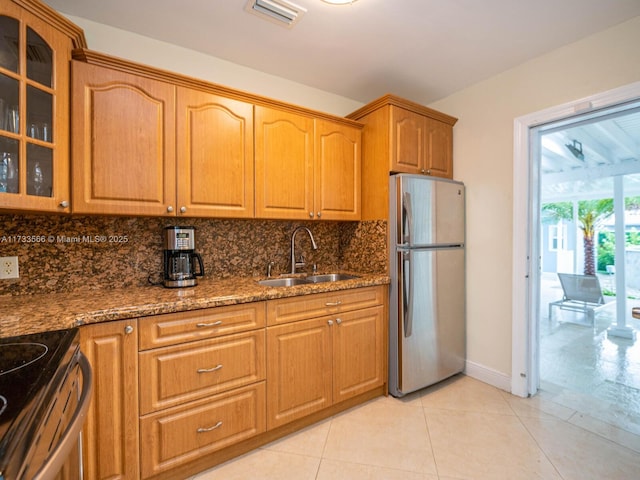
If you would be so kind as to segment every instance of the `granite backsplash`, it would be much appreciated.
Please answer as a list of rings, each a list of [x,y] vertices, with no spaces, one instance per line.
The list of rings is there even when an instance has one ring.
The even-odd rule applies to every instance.
[[[386,273],[386,221],[346,222],[311,222],[260,220],[238,220],[185,218],[173,220],[153,217],[50,216],[45,215],[0,215],[0,256],[18,256],[20,278],[15,280],[0,280],[0,296],[50,293],[139,286],[162,279],[162,229],[170,225],[190,225],[196,227],[196,245],[203,258],[206,277],[225,278],[236,276],[265,276],[267,264],[274,261],[273,275],[284,273],[290,270],[290,237],[294,229],[301,224],[310,228],[318,245],[318,250],[312,250],[308,236],[301,233],[296,236],[297,253],[304,253],[308,265],[317,264],[319,272],[345,270],[366,273]]]

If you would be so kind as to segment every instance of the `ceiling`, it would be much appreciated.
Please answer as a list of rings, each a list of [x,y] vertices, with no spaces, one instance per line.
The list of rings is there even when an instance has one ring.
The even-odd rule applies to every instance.
[[[335,6],[316,0],[293,0],[307,11],[291,29],[280,26],[245,11],[246,0],[43,0],[60,12],[98,22],[191,49],[357,101],[366,103],[387,93],[392,93],[423,104],[428,104],[472,84],[504,71],[535,57],[640,15],[640,0],[366,0],[358,0],[352,4]]]
[[[541,197],[543,202],[566,200],[578,200],[590,198],[612,198],[614,189],[613,177],[623,175],[625,196],[640,196],[640,101],[610,109],[605,112],[596,112],[572,119],[570,124],[559,124],[546,126],[541,129],[540,153]]]

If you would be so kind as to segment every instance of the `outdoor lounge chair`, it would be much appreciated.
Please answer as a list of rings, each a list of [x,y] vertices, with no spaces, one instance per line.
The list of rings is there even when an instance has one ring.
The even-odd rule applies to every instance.
[[[569,322],[585,325],[595,326],[595,312],[607,305],[604,300],[598,277],[594,275],[586,275],[559,273],[558,274],[563,290],[563,299],[549,303],[549,321],[552,322],[553,307],[557,307],[563,310],[567,310],[585,313],[587,322],[575,321]]]

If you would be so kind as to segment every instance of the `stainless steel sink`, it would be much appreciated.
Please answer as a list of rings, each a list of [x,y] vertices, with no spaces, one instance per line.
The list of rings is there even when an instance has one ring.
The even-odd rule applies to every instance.
[[[336,273],[331,274],[325,274],[313,275],[305,277],[306,281],[310,283],[317,283],[334,282],[343,280],[347,280],[359,278],[358,276]]]
[[[360,278],[357,276],[338,273],[333,273],[331,274],[324,274],[312,275],[304,277],[285,277],[271,278],[257,281],[260,285],[274,287],[288,287],[298,285],[331,282]]]
[[[273,278],[261,280],[258,281],[259,284],[264,286],[279,287],[285,287],[311,283],[306,280],[307,279],[295,277],[284,277],[282,278]]]

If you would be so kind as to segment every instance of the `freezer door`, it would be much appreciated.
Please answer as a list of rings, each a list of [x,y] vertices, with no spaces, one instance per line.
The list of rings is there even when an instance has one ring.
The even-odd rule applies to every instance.
[[[465,358],[465,299],[464,276],[464,248],[447,248],[399,251],[397,260],[398,276],[398,305],[397,330],[397,342],[398,394],[405,394],[428,386],[463,370]]]
[[[417,247],[429,245],[464,245],[465,206],[464,184],[443,180],[438,180],[412,175],[398,175],[391,181],[395,180],[395,205],[397,222],[395,226],[397,244],[412,247]]]

